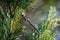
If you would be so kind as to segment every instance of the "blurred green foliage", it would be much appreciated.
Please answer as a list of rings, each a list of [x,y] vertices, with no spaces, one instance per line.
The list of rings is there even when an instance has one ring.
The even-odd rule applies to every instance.
[[[40,35],[39,39],[42,40],[54,40],[54,38],[56,34],[51,34],[51,31],[50,30],[46,30]]]

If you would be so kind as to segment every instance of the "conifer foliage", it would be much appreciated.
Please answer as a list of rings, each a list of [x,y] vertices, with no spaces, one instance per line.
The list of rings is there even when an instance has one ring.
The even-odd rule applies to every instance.
[[[21,22],[20,21],[22,17],[20,15],[22,12],[24,10],[29,6],[32,1],[33,0],[0,0],[0,40],[15,40],[18,36],[19,35],[20,35],[23,28],[23,26]]]

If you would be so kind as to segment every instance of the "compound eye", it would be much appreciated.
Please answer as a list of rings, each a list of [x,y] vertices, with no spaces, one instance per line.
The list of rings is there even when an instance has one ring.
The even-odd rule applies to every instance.
[[[26,16],[24,12],[20,15],[22,16]]]
[[[22,16],[23,15],[26,13],[22,12]]]

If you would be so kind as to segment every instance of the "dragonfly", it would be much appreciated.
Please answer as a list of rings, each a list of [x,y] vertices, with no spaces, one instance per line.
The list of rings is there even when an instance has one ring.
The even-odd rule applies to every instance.
[[[24,19],[32,26],[34,30],[37,30],[35,31],[39,34],[40,33],[38,29],[36,27],[32,22],[29,17],[24,14],[21,14],[21,15],[23,18]]]

